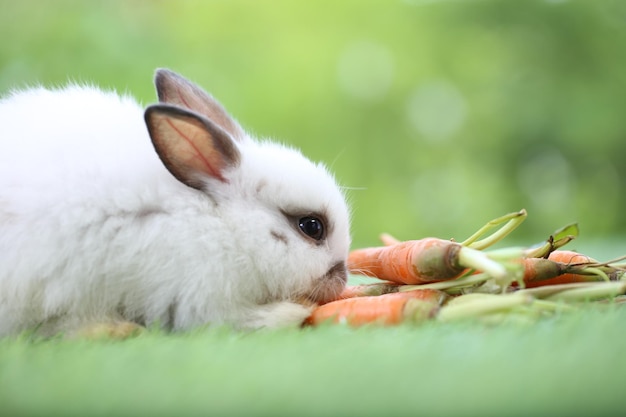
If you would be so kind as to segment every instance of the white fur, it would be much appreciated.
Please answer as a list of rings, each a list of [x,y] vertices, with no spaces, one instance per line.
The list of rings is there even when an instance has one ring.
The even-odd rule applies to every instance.
[[[307,160],[299,152],[274,143],[246,138],[238,143],[241,165],[225,173],[228,183],[206,178],[209,195],[178,182],[162,165],[151,143],[143,118],[143,110],[133,99],[90,87],[71,86],[55,91],[38,88],[12,94],[0,102],[0,336],[39,326],[48,333],[85,324],[121,318],[149,324],[159,322],[176,330],[209,323],[225,323],[240,327],[259,327],[301,322],[311,309],[293,302],[295,298],[315,292],[320,279],[333,264],[345,260],[350,245],[348,212],[343,195],[326,169]],[[323,245],[314,245],[285,220],[281,210],[301,212],[326,211],[333,229]],[[287,242],[273,238],[271,231],[287,236]]]

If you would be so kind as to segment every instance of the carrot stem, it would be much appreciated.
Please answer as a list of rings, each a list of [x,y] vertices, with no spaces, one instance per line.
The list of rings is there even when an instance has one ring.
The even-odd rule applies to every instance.
[[[587,275],[593,275],[601,277],[604,281],[609,282],[610,280],[609,276],[605,273],[602,269],[593,267],[586,267],[581,269],[581,271],[576,273]]]
[[[484,272],[494,278],[501,279],[507,277],[508,273],[507,269],[500,263],[492,259],[485,253],[473,248],[462,246],[458,254],[458,261],[459,265]]]
[[[575,239],[579,234],[579,229],[577,223],[571,223],[557,230],[551,235],[548,238],[544,243],[536,248],[527,251],[524,256],[541,258],[546,257],[552,252],[562,247],[566,244]]]
[[[589,282],[575,282],[577,283],[556,284],[552,285],[548,285],[531,288],[526,288],[515,291],[519,293],[527,294],[536,298],[543,299],[567,290],[574,289],[584,288],[588,288],[594,285],[597,285],[597,283]]]
[[[553,301],[541,299],[534,300],[532,306],[537,307],[543,311],[553,311],[557,312],[568,311],[574,311],[578,309],[575,306]]]
[[[485,297],[476,298],[465,302],[461,302],[454,304],[448,304],[441,308],[437,316],[438,321],[448,322],[463,319],[472,318],[499,311],[508,310],[520,306],[529,304],[533,302],[533,297],[521,294],[513,293],[515,294],[497,295],[484,294]]]
[[[518,212],[513,212],[492,220],[487,223],[467,239],[460,244],[464,246],[470,247],[474,249],[481,250],[486,248],[496,243],[512,232],[514,230],[524,221],[527,216],[527,210],[523,209]],[[477,240],[490,230],[499,225],[506,222],[506,224],[489,236],[481,240]]]
[[[567,302],[585,301],[604,298],[611,298],[626,293],[626,282],[604,282],[602,283],[596,283],[590,286],[565,290],[546,297],[547,300],[551,300]]]
[[[428,289],[445,290],[453,288],[459,288],[472,286],[477,284],[481,284],[490,279],[490,275],[483,273],[471,274],[456,279],[417,285],[403,285],[399,287],[399,292],[411,291],[418,289]]]

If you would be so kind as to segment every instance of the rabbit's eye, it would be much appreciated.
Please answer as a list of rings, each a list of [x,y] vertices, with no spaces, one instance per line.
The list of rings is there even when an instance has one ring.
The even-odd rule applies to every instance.
[[[311,243],[318,245],[322,245],[328,234],[332,229],[332,224],[329,223],[327,217],[324,212],[319,212],[299,210],[297,208],[292,210],[284,209],[280,210],[290,224],[301,234],[312,241]]]
[[[325,235],[325,227],[323,223],[319,218],[311,216],[307,216],[299,219],[298,221],[298,225],[301,231],[307,236],[317,241],[324,239]]]

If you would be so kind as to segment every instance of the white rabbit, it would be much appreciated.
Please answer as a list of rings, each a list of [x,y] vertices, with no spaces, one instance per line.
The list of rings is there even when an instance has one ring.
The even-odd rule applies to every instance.
[[[312,163],[295,150],[272,142],[253,140],[216,100],[192,83],[169,70],[157,70],[155,81],[160,103],[143,110],[133,99],[90,87],[72,86],[59,90],[36,88],[12,94],[0,101],[0,336],[35,328],[45,335],[106,323],[159,324],[169,330],[180,330],[206,324],[227,324],[241,329],[302,323],[315,302],[329,301],[343,289],[347,275],[345,263],[350,243],[348,209],[341,190],[323,165]]]

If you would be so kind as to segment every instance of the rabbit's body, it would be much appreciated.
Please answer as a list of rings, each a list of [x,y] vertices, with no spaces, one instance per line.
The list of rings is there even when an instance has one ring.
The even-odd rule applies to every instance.
[[[190,129],[196,129],[197,120],[209,124],[203,116],[163,105],[145,116],[152,135],[147,131],[143,110],[134,100],[88,87],[74,86],[55,91],[37,89],[19,93],[0,101],[0,336],[39,326],[45,334],[96,323],[123,320],[146,324],[157,322],[169,329],[184,329],[208,323],[227,323],[239,327],[258,327],[300,322],[310,309],[293,301],[305,297],[317,302],[335,296],[345,282],[345,258],[349,245],[347,207],[331,176],[293,150],[268,142],[255,142],[240,130],[224,133],[224,123],[210,126],[210,135],[237,136],[235,148],[215,144],[217,163],[209,152],[206,175],[168,159],[170,150],[161,150],[154,137],[179,135],[185,139],[198,133],[170,127],[191,119]],[[328,234],[322,243],[301,235],[290,219],[320,212],[328,214]]]

